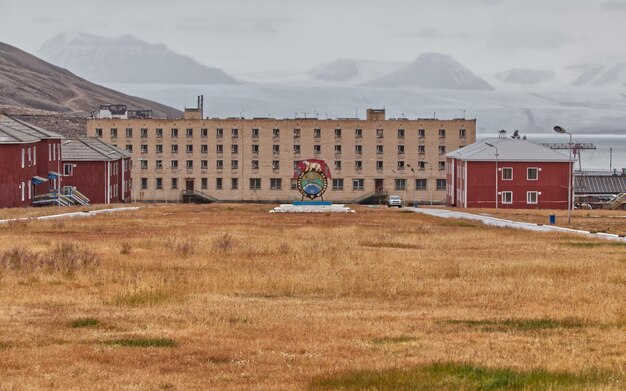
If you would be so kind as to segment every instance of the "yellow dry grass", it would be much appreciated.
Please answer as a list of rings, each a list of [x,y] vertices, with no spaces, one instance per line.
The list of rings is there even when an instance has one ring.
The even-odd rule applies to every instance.
[[[348,371],[406,367],[417,364],[454,361],[489,367],[504,367],[577,373],[595,369],[609,371],[624,378],[626,367],[626,247],[581,237],[474,226],[396,210],[361,208],[352,215],[268,214],[269,205],[160,206],[90,218],[0,225],[0,258],[9,251],[44,255],[67,242],[94,253],[99,262],[80,267],[72,273],[53,271],[45,266],[31,269],[0,268],[0,389],[303,389],[317,378]],[[617,384],[604,389],[620,389]]]

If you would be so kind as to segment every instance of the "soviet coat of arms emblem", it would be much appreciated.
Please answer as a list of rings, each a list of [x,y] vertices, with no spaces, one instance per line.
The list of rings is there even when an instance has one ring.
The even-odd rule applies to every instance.
[[[308,159],[297,162],[294,172],[294,177],[297,181],[297,187],[302,195],[303,200],[305,196],[311,200],[320,197],[323,201],[323,195],[328,186],[328,181],[331,177],[329,168],[324,160],[314,159]]]

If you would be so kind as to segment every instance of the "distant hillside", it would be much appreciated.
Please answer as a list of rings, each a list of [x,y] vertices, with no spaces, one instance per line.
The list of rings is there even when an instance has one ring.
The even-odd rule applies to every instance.
[[[162,44],[152,44],[142,41],[131,35],[109,38],[83,33],[71,34],[65,33],[56,36],[47,41],[43,45],[36,53],[40,57],[54,64],[65,68],[87,79],[99,82],[125,83],[182,84],[234,84],[239,82],[220,69],[206,66],[189,57],[173,52]]]
[[[554,80],[555,76],[555,72],[550,70],[530,69],[512,69],[496,74],[495,77],[500,81],[504,83],[510,84],[529,85],[533,85],[549,81]]]
[[[396,62],[374,61],[369,61],[353,59],[338,59],[329,63],[321,64],[309,71],[309,75],[316,80],[334,82],[357,82],[362,83],[380,77],[396,70],[407,63]]]
[[[424,53],[412,62],[389,74],[363,84],[367,86],[391,88],[404,87],[415,87],[439,89],[474,90],[493,90],[493,87],[472,72],[450,56],[436,53]]]
[[[18,114],[56,114],[84,116],[97,109],[100,104],[115,103],[125,104],[131,109],[151,109],[156,117],[179,117],[183,115],[179,110],[148,100],[131,96],[97,85],[78,77],[65,69],[55,66],[12,46],[0,42],[0,110]]]
[[[626,62],[618,62],[611,65],[601,65],[597,64],[588,66],[580,76],[572,82],[573,85],[578,86],[603,87],[626,87]]]

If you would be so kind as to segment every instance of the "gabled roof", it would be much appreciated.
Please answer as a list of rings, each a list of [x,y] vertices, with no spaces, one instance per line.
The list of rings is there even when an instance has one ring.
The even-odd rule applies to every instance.
[[[626,192],[626,175],[616,175],[612,176],[602,175],[577,175],[575,177],[575,189],[576,193],[591,194],[616,194]]]
[[[0,113],[0,124],[13,131],[17,131],[28,134],[39,139],[37,141],[43,139],[62,139],[66,138],[62,135],[37,126],[31,124],[16,118],[11,117],[4,113]]]
[[[40,139],[31,135],[0,124],[0,144],[16,144],[35,143],[40,141]]]
[[[131,157],[130,153],[107,143],[97,138],[74,138],[63,141],[62,148],[62,157],[64,161],[112,161],[121,159]]]
[[[491,138],[467,146],[447,154],[446,157],[452,158],[464,161],[496,161],[496,147],[498,155],[497,160],[513,162],[515,161],[526,162],[567,162],[571,160],[568,155],[531,142],[527,140],[502,138]],[[493,147],[486,145],[490,143]],[[572,158],[572,161],[576,159]]]

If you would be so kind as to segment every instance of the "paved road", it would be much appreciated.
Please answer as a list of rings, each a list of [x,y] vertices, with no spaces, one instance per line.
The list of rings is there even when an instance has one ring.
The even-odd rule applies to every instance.
[[[473,214],[469,213],[442,209],[414,208],[406,208],[416,212],[436,217],[445,218],[462,219],[479,221],[484,224],[498,227],[522,229],[540,232],[558,232],[580,234],[602,239],[606,239],[626,242],[626,238],[614,234],[598,233],[592,233],[588,231],[571,229],[552,225],[539,225],[532,223],[515,221],[497,218],[489,216]]]

